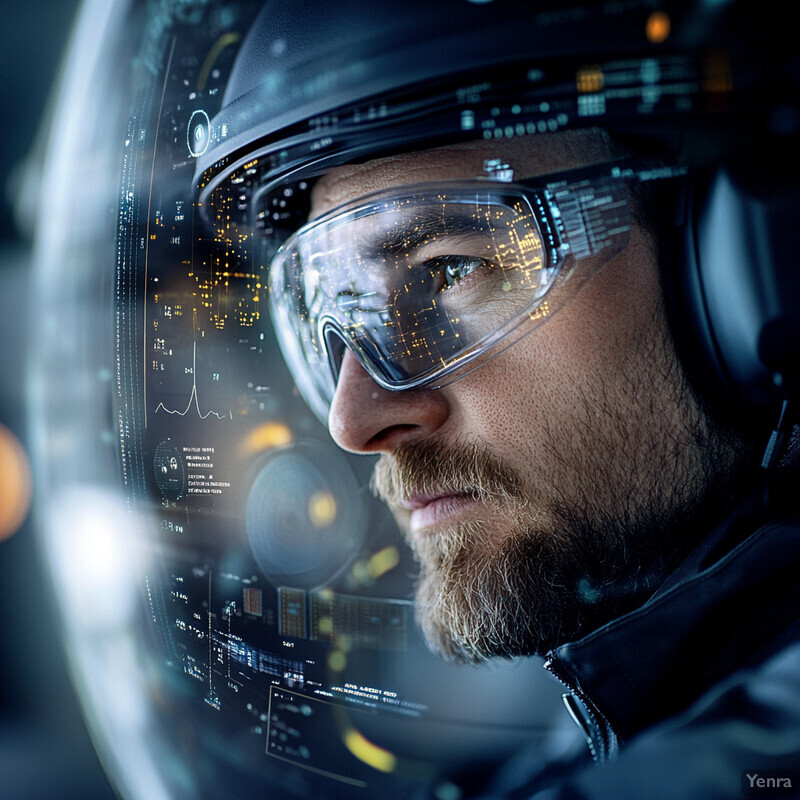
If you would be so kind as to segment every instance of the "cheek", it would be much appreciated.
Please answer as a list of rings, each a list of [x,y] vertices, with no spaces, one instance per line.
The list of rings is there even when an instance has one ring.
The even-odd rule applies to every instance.
[[[524,463],[541,449],[543,435],[551,438],[553,429],[563,429],[575,424],[575,377],[562,354],[563,343],[537,340],[538,330],[455,385],[458,397],[452,404],[452,419],[456,422],[461,433],[473,434],[485,441],[492,450],[513,463]]]
[[[451,387],[452,420],[462,433],[473,433],[509,457],[536,454],[543,436],[565,440],[594,431],[598,438],[610,405],[623,413],[632,410],[631,376],[650,374],[644,353],[649,352],[648,337],[660,337],[665,327],[657,270],[646,247],[633,243],[622,258],[607,265],[549,321],[472,374],[466,376]]]

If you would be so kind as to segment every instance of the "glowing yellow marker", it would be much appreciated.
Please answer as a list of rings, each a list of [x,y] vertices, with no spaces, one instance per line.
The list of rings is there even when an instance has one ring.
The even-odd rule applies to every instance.
[[[248,454],[252,454],[277,447],[281,447],[286,446],[292,442],[293,437],[290,429],[286,424],[279,422],[271,422],[260,426],[252,431],[246,438],[243,444],[243,450]]]
[[[576,77],[576,85],[579,92],[583,94],[594,93],[602,91],[604,87],[604,75],[600,65],[591,65],[578,70]]]
[[[350,727],[344,732],[344,743],[348,750],[357,758],[364,763],[382,772],[391,773],[396,769],[397,759],[395,755],[371,742],[354,728]]]
[[[336,503],[335,499],[331,493],[326,491],[318,491],[313,494],[309,500],[308,507],[309,518],[315,527],[320,528],[327,527],[335,520],[337,511]]]

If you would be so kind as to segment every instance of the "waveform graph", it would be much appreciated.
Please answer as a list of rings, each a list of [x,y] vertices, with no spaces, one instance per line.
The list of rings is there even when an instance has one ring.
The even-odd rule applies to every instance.
[[[192,379],[191,389],[184,406],[179,404],[175,407],[170,407],[162,401],[158,403],[155,409],[156,414],[162,413],[167,415],[183,417],[196,414],[199,419],[204,420],[212,417],[218,420],[233,420],[232,409],[222,410],[211,407],[205,407],[201,400],[198,388],[197,371],[197,341],[192,342],[192,367],[185,370],[191,373]]]

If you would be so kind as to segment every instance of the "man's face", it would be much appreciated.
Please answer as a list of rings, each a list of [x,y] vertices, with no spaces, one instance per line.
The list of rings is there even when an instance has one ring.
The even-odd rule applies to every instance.
[[[381,454],[374,476],[375,489],[391,508],[421,566],[416,610],[430,644],[448,657],[465,660],[543,652],[626,611],[643,598],[696,540],[686,532],[686,523],[723,495],[727,476],[742,449],[702,412],[676,359],[665,316],[655,255],[647,233],[635,226],[628,247],[606,265],[551,319],[477,370],[440,389],[391,392],[376,385],[348,350],[345,354],[329,418],[330,433],[340,446],[355,453]],[[337,168],[318,182],[313,195],[313,217],[374,190],[422,182],[479,177],[486,159],[501,157],[521,179],[608,160],[608,151],[599,135],[583,132],[514,140],[504,144],[474,143]]]

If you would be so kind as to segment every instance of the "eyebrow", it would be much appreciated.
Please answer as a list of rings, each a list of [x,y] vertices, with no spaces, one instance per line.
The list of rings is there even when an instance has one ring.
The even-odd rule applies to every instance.
[[[357,236],[354,249],[367,259],[383,257],[387,255],[399,255],[420,249],[438,236],[453,236],[478,233],[474,214],[464,213],[449,213],[446,218],[442,214],[431,209],[427,209],[421,212],[416,212],[408,226],[396,225],[376,234]]]

